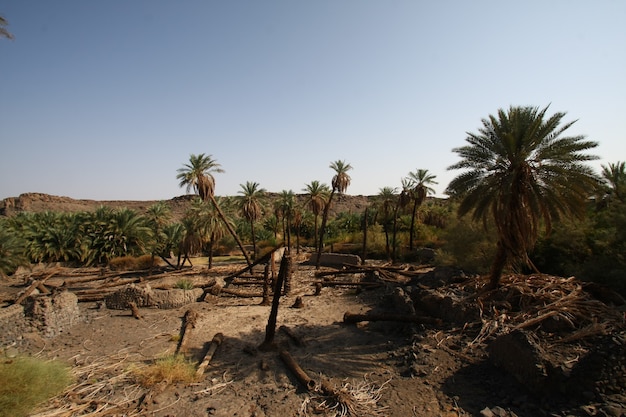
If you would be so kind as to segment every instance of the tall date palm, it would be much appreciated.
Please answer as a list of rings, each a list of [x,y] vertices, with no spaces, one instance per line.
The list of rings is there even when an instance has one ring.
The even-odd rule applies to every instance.
[[[604,182],[608,187],[608,192],[609,196],[614,197],[621,201],[624,201],[624,189],[626,186],[626,163],[618,161],[617,163],[610,163],[607,165],[602,165],[602,170],[601,175]]]
[[[409,181],[411,190],[411,197],[413,204],[411,219],[409,243],[409,249],[413,250],[415,222],[417,215],[417,211],[429,194],[434,194],[434,189],[430,186],[438,183],[435,180],[436,176],[429,173],[427,169],[418,169],[414,172],[409,172],[407,179]]]
[[[224,172],[220,165],[209,155],[201,154],[197,155],[191,154],[189,164],[186,164],[181,168],[177,170],[178,173],[176,178],[180,181],[178,186],[187,188],[187,192],[193,187],[203,201],[211,201],[218,215],[240,248],[249,266],[253,265],[240,239],[222,211],[214,196],[215,182],[212,172],[220,173]]]
[[[316,180],[312,180],[310,184],[306,184],[303,190],[306,194],[306,199],[304,204],[310,209],[314,216],[314,247],[318,248],[318,231],[319,233],[318,220],[319,216],[323,211],[331,189],[327,185]]]
[[[256,241],[254,223],[259,220],[262,214],[262,209],[261,200],[265,197],[266,190],[260,187],[259,183],[248,181],[245,185],[240,183],[241,190],[238,192],[242,195],[239,198],[239,207],[244,218],[250,223],[251,235],[251,239],[253,247],[253,256],[256,257]]]
[[[507,264],[513,262],[531,265],[528,253],[537,240],[542,222],[548,233],[553,221],[563,216],[583,217],[586,201],[598,184],[598,177],[584,162],[598,158],[583,152],[597,146],[596,142],[585,140],[585,136],[562,136],[574,122],[560,124],[566,113],[557,113],[552,116],[545,115],[549,108],[511,107],[507,110],[500,109],[497,115],[482,120],[482,126],[477,133],[469,133],[466,139],[467,145],[453,149],[462,159],[448,168],[466,170],[451,181],[446,192],[452,196],[460,199],[458,214],[462,216],[471,212],[473,220],[482,220],[485,224],[490,217],[494,220],[497,236],[497,246],[495,258],[492,263],[488,288],[494,288],[498,286],[502,273]]]
[[[351,179],[347,172],[352,169],[351,165],[342,160],[338,160],[331,163],[329,167],[335,171],[335,175],[333,176],[331,184],[332,189],[324,208],[321,226],[320,226],[316,265],[316,269],[320,269],[320,260],[324,242],[324,235],[329,213],[333,198],[336,193],[343,194],[347,189],[350,184]]]

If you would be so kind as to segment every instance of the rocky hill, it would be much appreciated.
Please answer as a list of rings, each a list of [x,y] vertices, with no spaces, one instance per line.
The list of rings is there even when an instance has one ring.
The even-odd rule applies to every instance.
[[[11,197],[0,201],[0,216],[12,216],[20,212],[41,212],[45,211],[64,212],[92,211],[102,206],[113,208],[126,208],[135,210],[140,213],[144,213],[152,205],[158,202],[157,200],[139,201],[116,201],[76,199],[63,196],[57,196],[40,193],[24,193],[17,197]],[[341,212],[362,212],[374,197],[362,196],[336,195],[331,214]],[[173,218],[180,220],[196,195],[182,195],[166,201],[172,211]],[[305,195],[297,195],[298,203],[304,203]],[[277,198],[278,194],[270,192],[269,196],[270,200]]]

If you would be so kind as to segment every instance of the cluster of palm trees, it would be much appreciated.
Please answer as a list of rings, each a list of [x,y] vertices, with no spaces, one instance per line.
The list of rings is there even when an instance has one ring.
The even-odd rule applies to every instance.
[[[225,172],[210,154],[193,154],[177,173],[180,186],[198,194],[182,221],[172,223],[166,203],[155,204],[144,216],[129,210],[100,209],[92,213],[23,213],[3,223],[11,225],[0,232],[0,255],[11,258],[13,263],[5,267],[5,272],[25,259],[36,262],[74,261],[89,265],[104,263],[117,256],[147,253],[167,259],[172,253],[178,254],[178,268],[194,253],[208,249],[210,266],[214,246],[226,236],[232,236],[250,266],[258,251],[258,236],[272,229],[275,239],[280,231],[286,246],[292,247],[291,234],[296,233],[296,247],[300,247],[300,233],[310,225],[313,229],[308,235],[316,249],[318,267],[329,229],[331,208],[336,196],[346,192],[351,182],[351,165],[342,160],[333,161],[330,166],[334,173],[330,186],[315,180],[303,187],[304,196],[297,196],[292,190],[283,190],[267,204],[268,192],[256,182],[247,181],[235,198],[219,198],[214,195],[215,183],[214,173]],[[626,163],[620,162],[604,166],[599,176],[585,163],[597,158],[585,152],[597,146],[597,142],[587,140],[582,136],[566,136],[565,131],[575,122],[563,123],[565,112],[547,116],[548,108],[510,107],[484,119],[477,133],[468,133],[465,146],[452,149],[461,159],[447,169],[463,171],[447,185],[448,206],[458,207],[458,215],[493,227],[496,245],[490,275],[490,287],[496,287],[504,270],[510,266],[535,268],[529,256],[539,238],[549,233],[553,225],[563,218],[584,218],[592,198],[607,206],[624,203],[624,187],[626,183]],[[366,247],[368,223],[378,223],[384,232],[386,257],[392,261],[398,258],[398,230],[409,230],[404,239],[410,253],[416,248],[416,226],[421,221],[445,229],[447,216],[431,211],[420,218],[421,207],[434,190],[436,176],[425,169],[418,169],[401,179],[401,188],[384,187],[357,220],[363,232],[363,247]],[[243,222],[234,223],[232,201],[239,216],[247,225],[252,250],[248,251],[240,238]],[[410,219],[410,226],[399,224]]]
[[[251,260],[246,249],[231,223],[224,214],[214,196],[215,180],[212,173],[224,172],[212,155],[203,154],[192,154],[188,163],[178,170],[177,178],[181,187],[186,187],[187,191],[193,188],[204,202],[210,202],[222,223],[228,230],[239,246],[250,266]],[[342,160],[334,161],[330,166],[335,172],[332,182],[332,189],[318,181],[313,181],[305,186],[306,200],[304,205],[309,207],[314,216],[315,244],[319,254],[323,249],[323,244],[329,212],[334,195],[344,193],[352,180],[346,172],[353,168]],[[250,235],[253,258],[257,252],[255,225],[263,216],[263,204],[267,191],[256,182],[249,181],[245,184],[241,184],[238,199],[238,206],[241,216],[247,220],[250,226]],[[291,248],[291,231],[296,230],[297,246],[299,248],[299,232],[303,217],[303,207],[297,206],[295,193],[291,190],[282,190],[272,209],[277,225],[280,220],[282,224],[282,231],[286,246]],[[318,217],[322,213],[322,223],[318,230]]]

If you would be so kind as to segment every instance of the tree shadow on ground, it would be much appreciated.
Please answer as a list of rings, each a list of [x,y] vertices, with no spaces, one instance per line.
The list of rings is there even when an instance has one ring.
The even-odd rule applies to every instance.
[[[400,334],[369,329],[365,326],[358,326],[339,323],[325,326],[313,325],[301,325],[288,328],[303,342],[304,346],[299,346],[284,332],[277,329],[275,340],[275,348],[265,352],[259,348],[265,337],[265,330],[254,330],[239,337],[225,337],[214,358],[208,371],[216,375],[230,374],[234,377],[246,377],[254,374],[261,379],[266,379],[269,371],[281,375],[289,375],[286,367],[281,361],[277,352],[282,349],[288,350],[307,374],[313,378],[322,373],[327,377],[340,379],[351,378],[361,378],[365,375],[381,371],[382,360],[387,357],[389,348],[404,342],[406,338]],[[207,345],[188,350],[189,355],[200,361],[206,350]],[[290,380],[295,381],[292,374],[288,376]]]

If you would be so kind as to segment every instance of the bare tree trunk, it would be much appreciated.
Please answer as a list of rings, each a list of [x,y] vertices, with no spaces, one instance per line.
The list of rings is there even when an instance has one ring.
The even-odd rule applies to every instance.
[[[254,221],[252,220],[250,220],[251,233],[251,237],[253,249],[253,254],[252,259],[255,260],[256,260],[256,256],[257,252],[256,247],[256,240],[254,226]]]
[[[270,299],[271,278],[270,275],[270,263],[265,264],[264,273],[263,297],[261,304],[262,305],[266,306],[271,304]]]
[[[389,236],[387,222],[385,221],[383,228],[385,236],[386,252],[387,260],[390,261],[391,259],[391,253],[389,240]]]
[[[319,237],[318,232],[319,234],[318,219],[319,215],[318,214],[314,214],[314,246],[317,250],[318,245],[318,241]]]
[[[507,255],[506,250],[504,246],[500,241],[497,245],[497,250],[495,258],[491,268],[489,284],[488,282],[486,289],[489,290],[496,289],[499,285],[500,279],[505,266],[507,261]]]
[[[284,278],[284,295],[286,296],[291,293],[291,285],[293,273],[293,266],[292,259],[291,255],[287,249],[283,256],[284,260],[286,257],[286,272]],[[282,262],[281,264],[281,270],[282,268]]]
[[[214,197],[212,194],[209,194],[209,197],[217,212],[219,217],[227,228],[229,232],[235,240],[243,254],[249,267],[252,263],[240,239],[230,223],[227,220],[225,216]]]
[[[334,187],[325,206],[322,218],[322,223],[320,227],[320,233],[318,245],[316,264],[316,269],[320,269],[320,264],[321,254],[323,250],[324,240],[324,236],[328,217],[331,204],[335,193]]]
[[[212,269],[213,263],[213,256],[214,240],[212,236],[211,239],[209,243],[208,252],[208,269]]]
[[[362,251],[361,264],[364,266],[367,253],[367,240],[368,218],[368,207],[366,207],[364,211],[362,224],[363,230],[363,238]]]
[[[399,205],[397,203],[396,206],[394,210],[393,229],[392,234],[392,254],[391,256],[393,262],[397,259],[397,222]]]
[[[283,255],[278,276],[270,314],[266,328],[266,333],[264,341],[259,348],[262,350],[269,350],[275,347],[274,340],[276,330],[276,326],[278,310],[281,295],[281,291],[288,268],[288,263],[287,256]]]
[[[418,204],[417,200],[414,200],[414,202],[412,212],[409,241],[409,250],[412,251],[414,247],[413,243],[414,239],[414,235],[415,221],[417,213]]]

